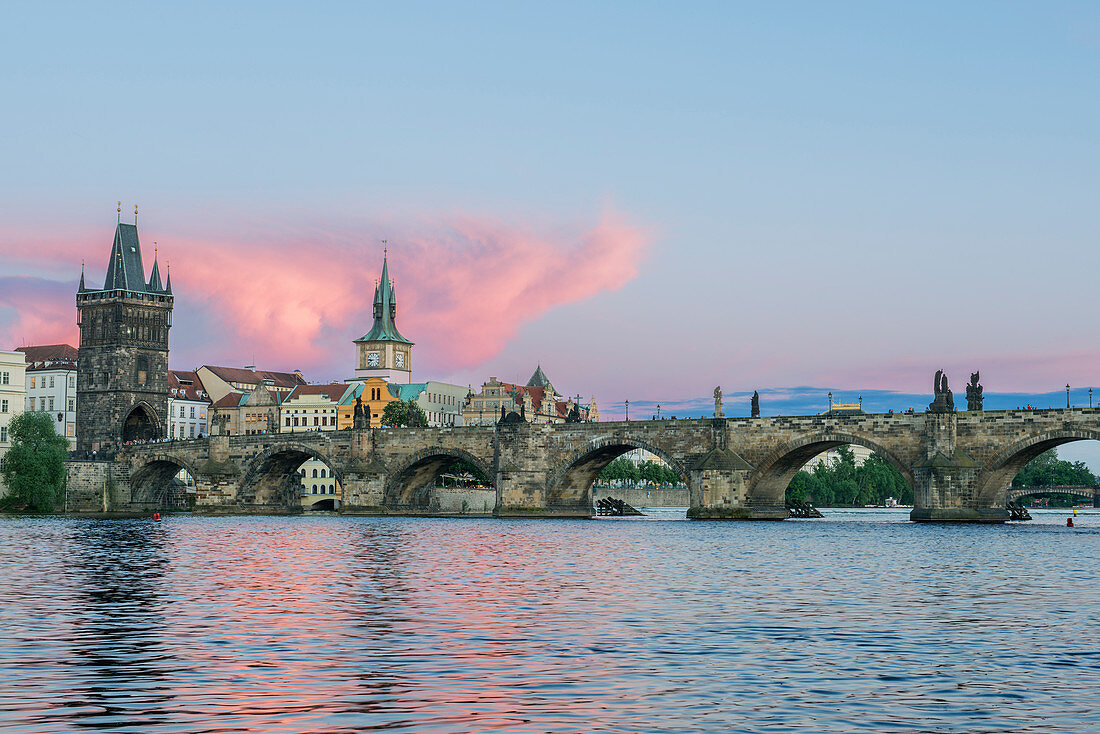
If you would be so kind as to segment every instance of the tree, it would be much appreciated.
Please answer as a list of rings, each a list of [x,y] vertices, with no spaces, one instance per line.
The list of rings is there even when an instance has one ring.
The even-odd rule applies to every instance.
[[[413,400],[407,401],[392,401],[384,407],[381,419],[383,425],[394,427],[407,427],[427,426],[427,418],[422,408]]]
[[[1084,462],[1070,462],[1058,459],[1056,449],[1050,449],[1031,460],[1017,475],[1012,482],[1012,486],[1017,487],[1078,486],[1092,486],[1096,484],[1096,477]]]
[[[913,500],[912,489],[894,466],[882,456],[872,453],[861,465],[857,465],[851,448],[846,445],[837,448],[837,457],[829,464],[823,462],[814,466],[812,472],[798,471],[789,484],[786,494],[787,501],[810,502],[818,506],[862,506],[868,504],[882,504],[887,497],[894,497],[902,504],[911,504]]]
[[[11,421],[9,431],[11,446],[5,456],[0,471],[9,490],[9,495],[4,501],[8,506],[38,512],[49,512],[53,510],[65,487],[68,441],[56,433],[49,415],[39,412],[23,412]]]

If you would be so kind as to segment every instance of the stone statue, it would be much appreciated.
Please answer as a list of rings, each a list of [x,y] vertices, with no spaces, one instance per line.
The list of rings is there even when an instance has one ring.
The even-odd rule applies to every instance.
[[[955,408],[952,393],[948,386],[948,380],[943,370],[938,370],[935,375],[934,388],[934,401],[929,405],[928,412],[941,413],[951,413],[955,412]]]
[[[357,395],[353,415],[353,428],[357,430],[366,429],[370,427],[369,422],[368,409],[362,404],[361,395]]]
[[[714,418],[723,418],[724,416],[722,398],[722,391],[720,386],[717,386],[714,390],[713,397],[714,395]]]
[[[983,389],[979,382],[979,372],[971,373],[970,381],[966,387],[966,395],[968,403],[968,411],[983,411]]]
[[[229,419],[229,414],[219,412],[214,415],[212,423],[218,429],[218,433],[215,435],[226,435],[226,430]]]
[[[268,413],[267,418],[267,433],[271,434],[275,434],[279,432],[279,422],[277,416],[272,413]]]
[[[756,418],[760,417],[759,394],[755,390],[751,398],[751,417]]]

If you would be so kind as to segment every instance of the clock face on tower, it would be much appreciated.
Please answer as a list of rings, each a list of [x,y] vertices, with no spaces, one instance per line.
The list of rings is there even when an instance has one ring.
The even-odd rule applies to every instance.
[[[397,367],[403,367],[405,363],[405,355],[401,352],[397,352],[395,356],[395,362]]]
[[[366,362],[367,366],[372,367],[377,367],[380,362],[380,356],[378,352],[371,352],[367,354]]]

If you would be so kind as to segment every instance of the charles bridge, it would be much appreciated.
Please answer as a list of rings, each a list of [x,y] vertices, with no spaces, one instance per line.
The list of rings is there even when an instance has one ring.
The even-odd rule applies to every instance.
[[[1005,506],[1011,480],[1026,463],[1044,451],[1075,440],[1100,440],[1100,408],[903,413],[550,424],[518,423],[455,428],[382,428],[303,433],[226,436],[127,447],[110,461],[70,463],[69,509],[75,511],[137,511],[160,507],[171,479],[183,468],[195,479],[196,511],[211,513],[277,513],[301,510],[297,467],[311,457],[327,464],[343,488],[341,512],[352,514],[433,514],[431,498],[435,476],[457,458],[471,463],[490,479],[496,498],[495,517],[590,517],[592,483],[609,461],[637,447],[659,456],[688,483],[690,502],[689,517],[700,519],[785,519],[785,490],[795,473],[814,455],[843,444],[863,445],[888,460],[914,489],[915,504],[910,517],[916,521],[1003,522],[1008,518]]]

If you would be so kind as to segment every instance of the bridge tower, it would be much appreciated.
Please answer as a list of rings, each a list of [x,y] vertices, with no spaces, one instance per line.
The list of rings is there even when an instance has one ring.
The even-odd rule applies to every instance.
[[[137,226],[118,222],[102,289],[86,288],[83,270],[76,298],[80,336],[78,355],[77,416],[77,451],[111,453],[119,442],[164,436],[167,423],[168,332],[171,326],[173,299],[170,277],[162,284],[156,256],[148,282],[145,278]]]
[[[388,273],[388,254],[385,254],[380,280],[377,285],[374,297],[372,330],[355,341],[357,348],[356,380],[363,380],[373,377],[380,377],[395,384],[411,384],[411,354],[413,343],[400,334],[396,326],[397,303],[394,284]]]

